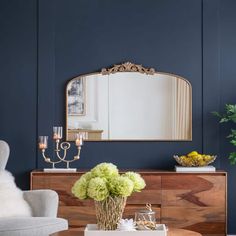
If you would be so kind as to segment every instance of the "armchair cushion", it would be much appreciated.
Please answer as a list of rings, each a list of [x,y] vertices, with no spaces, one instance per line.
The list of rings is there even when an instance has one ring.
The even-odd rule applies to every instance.
[[[31,207],[32,211],[32,216],[37,217],[55,217],[57,216],[58,204],[58,195],[55,191],[47,189],[43,189],[45,190],[36,190],[24,191],[23,194],[24,198],[28,203]]]
[[[41,217],[8,217],[0,219],[0,236],[40,236],[47,235],[60,231],[65,230],[69,227],[68,226],[67,220],[59,218]]]
[[[27,216],[31,216],[31,209],[28,203],[24,200],[23,196],[23,192],[18,188],[17,187],[14,181],[14,177],[11,174],[11,173],[5,170],[0,170],[0,218],[2,217],[6,217]]]

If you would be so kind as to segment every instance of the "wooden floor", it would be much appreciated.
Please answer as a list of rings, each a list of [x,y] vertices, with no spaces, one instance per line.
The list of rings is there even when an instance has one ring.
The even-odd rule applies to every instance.
[[[201,234],[196,232],[191,231],[182,229],[178,229],[170,228],[168,231],[168,236],[201,236]],[[71,231],[66,231],[54,234],[51,236],[84,236],[84,233],[82,231],[74,230],[69,230]]]

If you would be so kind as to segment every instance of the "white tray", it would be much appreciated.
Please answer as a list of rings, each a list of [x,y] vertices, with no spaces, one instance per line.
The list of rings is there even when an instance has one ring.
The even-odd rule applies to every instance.
[[[175,166],[176,173],[177,172],[215,172],[216,170],[217,169],[213,166],[209,166],[197,167],[189,167],[179,166]]]
[[[43,168],[44,172],[55,173],[62,173],[67,172],[65,173],[71,172],[75,172],[78,170],[75,168],[44,168],[44,170]]]
[[[139,231],[141,230],[133,231],[120,231],[116,230],[112,231],[108,231],[98,230],[97,225],[95,224],[88,224],[84,232],[84,236],[167,236],[167,230],[165,225],[163,224],[157,224],[157,230],[151,230]]]

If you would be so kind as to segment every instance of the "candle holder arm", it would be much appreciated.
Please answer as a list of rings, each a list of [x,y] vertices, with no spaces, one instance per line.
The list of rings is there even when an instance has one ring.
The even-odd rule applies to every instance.
[[[45,153],[45,149],[42,149],[42,155],[45,161],[45,162],[50,163],[52,164],[53,168],[55,168],[55,164],[57,164],[63,161],[59,160],[60,161],[53,161],[48,157],[46,157]]]
[[[60,154],[59,143],[58,141],[56,145],[56,151],[55,149],[58,158],[63,162],[65,162],[66,154],[67,156],[67,151],[70,147],[71,146],[69,142],[63,142],[60,144],[60,148],[65,152],[63,152],[63,156],[61,158]]]

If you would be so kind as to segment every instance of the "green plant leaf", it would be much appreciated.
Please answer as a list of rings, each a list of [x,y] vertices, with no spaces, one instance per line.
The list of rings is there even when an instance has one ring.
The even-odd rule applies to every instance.
[[[214,111],[210,113],[212,113],[212,114],[218,117],[221,117],[220,113],[215,111]]]
[[[236,104],[226,104],[225,107],[225,114],[221,114],[218,112],[212,112],[212,114],[220,118],[220,123],[223,123],[231,121],[235,123],[236,123]],[[231,129],[231,133],[226,137],[229,138],[230,138],[230,143],[235,146],[236,146],[236,131],[235,129]],[[236,152],[231,152],[229,156],[230,164],[235,165],[236,163]]]
[[[220,120],[220,123],[224,123],[230,121],[230,119],[226,117],[222,117]]]
[[[236,130],[232,129],[231,128],[231,133],[226,137],[229,138],[236,140]]]
[[[234,121],[232,122],[236,123],[236,114],[233,114],[229,116],[229,120]]]
[[[236,140],[232,139],[234,140],[232,140],[229,142],[235,146],[236,146]]]
[[[230,163],[231,165],[235,165],[236,163],[236,152],[232,152],[232,154],[231,152],[229,157]]]
[[[231,129],[231,133],[235,136],[236,136],[236,130],[235,129]]]
[[[236,112],[236,104],[234,105],[230,104],[226,104],[226,113],[229,114],[235,114]]]

